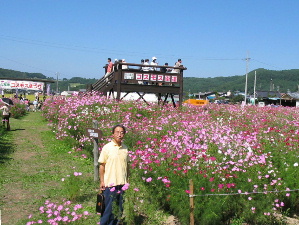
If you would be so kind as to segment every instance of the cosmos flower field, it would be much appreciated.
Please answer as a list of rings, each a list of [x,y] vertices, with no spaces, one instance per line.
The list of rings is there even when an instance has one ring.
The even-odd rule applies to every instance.
[[[292,216],[299,210],[298,204],[299,174],[298,168],[299,130],[299,110],[295,108],[277,107],[264,107],[232,105],[221,105],[211,104],[205,107],[199,107],[184,105],[180,108],[176,108],[154,104],[148,105],[140,101],[124,101],[118,102],[112,99],[107,99],[96,93],[86,95],[48,99],[45,103],[43,108],[45,117],[55,132],[58,139],[70,142],[73,146],[73,151],[79,151],[83,149],[92,151],[92,142],[85,132],[87,127],[92,127],[92,121],[97,120],[104,135],[100,142],[99,150],[111,137],[111,127],[116,124],[123,124],[128,130],[124,141],[130,150],[130,164],[131,172],[130,179],[126,193],[126,206],[128,221],[136,215],[142,215],[149,220],[155,217],[157,211],[164,211],[177,217],[182,224],[189,224],[189,180],[194,182],[195,222],[202,224],[234,224],[243,223],[256,224],[283,223],[283,218],[276,215]],[[82,154],[82,158],[87,159],[93,155]],[[93,160],[89,160],[93,171]]]

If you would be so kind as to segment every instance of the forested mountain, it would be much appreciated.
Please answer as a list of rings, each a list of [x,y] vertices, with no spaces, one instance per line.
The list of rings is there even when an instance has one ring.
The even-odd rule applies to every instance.
[[[97,79],[90,79],[78,77],[72,77],[74,78],[68,79],[64,78],[58,82],[59,90],[60,92],[70,90],[77,91],[80,89],[85,89],[87,84],[91,84],[95,83]],[[23,72],[12,70],[4,69],[0,68],[0,78],[7,78],[7,79],[11,78],[15,78],[36,79],[47,79],[56,81],[57,80],[52,77],[47,77],[41,73],[33,73]],[[51,89],[56,92],[57,83],[55,82],[56,83],[51,84]],[[76,83],[75,87],[72,87],[71,83]]]
[[[274,70],[268,70],[260,68],[260,69],[255,70],[248,73],[248,94],[253,93],[254,85],[254,76],[256,70],[256,89],[257,90],[269,91],[271,85],[271,90],[283,92],[287,92],[289,89],[292,93],[298,90],[299,80],[299,69],[285,70],[278,71]],[[215,91],[220,92],[227,92],[228,90],[235,91],[239,91],[244,92],[245,86],[245,81],[246,75],[241,76],[221,77],[208,78],[204,78],[184,77],[184,90],[192,93],[201,92]]]
[[[299,69],[285,70],[268,70],[260,68],[256,70],[248,73],[248,94],[253,93],[254,83],[254,77],[255,71],[257,76],[256,85],[256,90],[270,91],[270,85],[272,90],[278,90],[281,92],[287,92],[289,89],[292,93],[298,90],[299,80]],[[228,90],[235,91],[239,91],[244,92],[245,86],[245,75],[236,76],[224,77],[205,78],[187,77],[184,78],[184,91],[193,93],[213,91],[220,92],[227,92]],[[92,84],[96,82],[97,78],[90,79],[79,77],[74,77],[70,79],[63,78],[63,80],[59,80],[59,91],[72,90],[77,90],[86,88],[86,84]],[[30,73],[11,70],[5,69],[0,69],[0,77],[9,79],[10,78],[28,78],[45,79],[56,80],[53,78],[47,77],[41,73]],[[51,84],[51,89],[56,91],[56,83]],[[76,87],[72,87],[71,83],[77,83]]]
[[[0,77],[3,78],[19,78],[36,79],[50,79],[41,73],[33,73],[23,72],[12,70],[4,69],[0,68]]]

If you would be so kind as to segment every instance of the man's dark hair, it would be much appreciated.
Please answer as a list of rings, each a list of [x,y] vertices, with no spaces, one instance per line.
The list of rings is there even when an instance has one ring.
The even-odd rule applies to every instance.
[[[108,58],[109,61],[111,61],[111,58]]]
[[[124,132],[124,135],[126,133],[126,129],[123,125],[119,124],[118,124],[114,126],[113,125],[112,130],[113,135],[115,130],[118,126],[119,127],[123,128]]]

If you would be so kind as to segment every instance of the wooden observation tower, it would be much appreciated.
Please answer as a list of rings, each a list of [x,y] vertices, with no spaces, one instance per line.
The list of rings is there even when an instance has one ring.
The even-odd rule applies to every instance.
[[[173,106],[176,107],[176,103],[174,99],[174,95],[178,96],[178,105],[181,106],[183,97],[183,71],[188,69],[182,66],[178,67],[151,65],[136,64],[128,63],[118,62],[114,64],[114,70],[109,74],[107,74],[92,85],[91,90],[98,91],[109,97],[112,97],[118,100],[122,100],[124,98],[130,93],[137,93],[140,99],[147,103],[144,97],[147,94],[155,94],[158,99],[158,103],[163,105],[171,99]],[[166,69],[172,72],[161,72]]]

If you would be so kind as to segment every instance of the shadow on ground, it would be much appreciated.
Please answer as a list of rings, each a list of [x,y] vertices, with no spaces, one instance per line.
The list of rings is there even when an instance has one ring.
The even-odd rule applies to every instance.
[[[2,164],[6,163],[12,159],[10,156],[14,151],[11,135],[9,131],[4,131],[4,130],[1,126],[0,131],[0,164]]]
[[[24,130],[26,129],[13,129],[9,131],[15,131]]]

